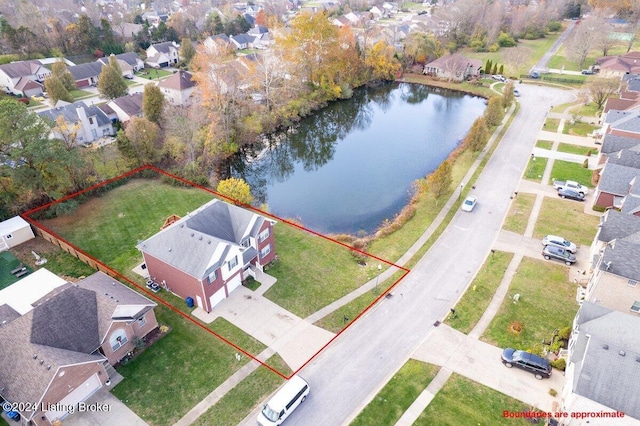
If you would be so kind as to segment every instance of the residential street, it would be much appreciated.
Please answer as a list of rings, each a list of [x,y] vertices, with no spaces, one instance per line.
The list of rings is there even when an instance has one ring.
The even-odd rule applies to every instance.
[[[393,296],[382,301],[366,316],[352,326],[300,373],[310,382],[312,393],[305,403],[292,416],[288,422],[293,425],[325,424],[336,425],[348,423],[378,390],[408,358],[434,328],[432,323],[443,318],[463,292],[495,241],[512,196],[528,160],[538,132],[550,107],[573,100],[573,93],[534,85],[518,86],[522,94],[519,100],[521,109],[475,185],[479,203],[472,214],[459,213],[433,247],[394,291]],[[503,371],[502,366],[497,359],[495,365]]]

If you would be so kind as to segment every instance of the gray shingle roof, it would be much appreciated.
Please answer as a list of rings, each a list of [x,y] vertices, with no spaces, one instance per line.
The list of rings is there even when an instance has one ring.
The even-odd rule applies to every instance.
[[[103,126],[110,124],[111,121],[104,111],[96,106],[88,106],[81,101],[78,101],[70,104],[43,111],[38,113],[40,116],[47,117],[55,122],[59,116],[63,116],[65,120],[70,123],[74,123],[79,120],[77,108],[84,108],[87,117],[95,117],[98,125]]]
[[[103,64],[100,62],[91,62],[89,63],[81,64],[68,67],[68,71],[74,76],[75,81],[79,81],[88,79],[92,77],[97,77],[100,75]]]
[[[640,393],[636,391],[640,382],[640,362],[636,361],[640,354],[640,335],[637,331],[640,327],[640,317],[627,314],[584,302],[578,315],[579,333],[571,358],[576,365],[573,387],[575,393],[635,418],[640,418]],[[589,311],[583,317],[582,311]]]
[[[240,34],[233,36],[230,38],[236,42],[236,43],[241,44],[245,44],[252,43],[255,39],[255,37],[251,35],[245,34]]]
[[[602,150],[603,153],[608,154],[619,151],[623,149],[629,149],[640,146],[640,139],[636,138],[622,136],[611,134],[605,134],[603,139]]]
[[[0,305],[0,327],[7,324],[12,321],[20,317],[20,314],[10,306],[8,304]]]
[[[188,89],[195,86],[196,84],[192,78],[192,74],[186,71],[179,70],[175,73],[169,77],[163,80],[158,83],[158,87],[171,89],[181,91]]]
[[[222,264],[231,247],[238,247],[244,239],[249,236],[257,237],[257,231],[266,219],[262,216],[245,209],[217,200],[213,200],[197,210],[186,216],[138,245],[140,250],[166,262],[196,278],[202,279]]]
[[[132,67],[137,66],[139,57],[135,52],[128,52],[114,55],[116,59],[124,61]],[[99,59],[98,58],[98,62],[105,64],[109,64],[109,58],[110,57],[106,56]]]
[[[640,281],[640,249],[640,245],[634,241],[629,241],[622,239],[608,243],[605,247],[602,262],[600,265],[600,269],[624,278]]]
[[[637,148],[633,149],[623,149],[614,154],[607,157],[607,162],[624,166],[640,169],[640,149]]]
[[[634,215],[640,211],[640,197],[636,196],[627,196],[624,200],[621,210],[622,213],[628,215]],[[634,190],[636,187],[634,185]],[[637,190],[640,191],[640,189]]]
[[[129,94],[111,101],[114,103],[130,116],[138,115],[142,110],[142,97],[143,93],[139,92],[140,93]]]
[[[603,221],[600,227],[600,231],[598,235],[598,241],[609,242],[615,239],[623,239],[631,235],[640,233],[640,217],[635,216],[622,213],[615,210],[609,210],[603,217]]]
[[[622,111],[612,110],[607,113],[605,120],[606,123],[610,123],[610,128],[612,129],[636,133],[640,133],[640,111],[634,110],[628,110]]]
[[[172,49],[177,49],[177,47],[172,43],[174,42],[161,42],[163,43],[152,44],[152,48],[153,46],[157,51],[162,53],[169,54]]]
[[[42,66],[41,62],[37,60],[27,60],[0,65],[0,69],[11,78],[15,78],[34,74],[38,68]]]
[[[640,169],[607,163],[604,167],[598,184],[598,187],[600,191],[616,195],[625,196],[629,191],[631,182],[636,176],[640,176]]]

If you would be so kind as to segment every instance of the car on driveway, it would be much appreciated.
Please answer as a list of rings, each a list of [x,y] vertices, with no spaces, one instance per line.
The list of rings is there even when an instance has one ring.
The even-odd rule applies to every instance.
[[[542,256],[547,260],[553,259],[557,260],[562,261],[567,265],[571,265],[576,262],[576,257],[567,250],[562,248],[548,245],[543,248],[542,252]]]
[[[546,377],[547,378],[551,377],[552,369],[548,360],[537,355],[524,351],[511,348],[505,348],[501,356],[502,362],[507,368],[517,367],[533,373],[536,379],[540,380]]]
[[[562,248],[570,252],[571,253],[575,254],[577,250],[576,244],[567,240],[562,237],[554,235],[546,235],[542,240],[542,244],[545,246],[552,246]]]
[[[469,195],[471,196],[466,197],[461,207],[462,210],[467,212],[471,212],[474,208],[477,203],[477,197],[473,196]]]
[[[562,188],[558,190],[558,196],[564,199],[570,199],[578,201],[584,201],[585,199],[585,195],[579,192],[572,189],[564,188]]]
[[[519,97],[520,95],[520,93],[518,89],[515,89],[514,88],[513,93],[515,97]]]

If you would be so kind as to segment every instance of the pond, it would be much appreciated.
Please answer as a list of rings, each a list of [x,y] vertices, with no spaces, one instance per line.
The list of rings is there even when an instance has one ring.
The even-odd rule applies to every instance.
[[[271,136],[264,146],[254,152],[245,152],[232,167],[232,173],[243,178],[249,183],[258,204],[266,203],[270,212],[280,217],[295,219],[308,228],[321,233],[370,233],[375,231],[386,218],[392,219],[408,202],[412,194],[414,181],[431,173],[459,144],[476,118],[484,113],[485,99],[449,90],[414,84],[394,83],[375,88],[357,89],[351,99],[335,102],[302,121],[287,131]]]

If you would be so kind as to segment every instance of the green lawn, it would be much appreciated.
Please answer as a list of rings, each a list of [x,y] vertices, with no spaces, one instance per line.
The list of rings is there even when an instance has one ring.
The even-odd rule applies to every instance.
[[[599,216],[592,215],[584,213],[584,207],[582,203],[574,201],[545,197],[543,201],[534,231],[534,238],[542,238],[547,234],[559,235],[578,244],[589,246],[593,241],[599,222]]]
[[[278,280],[263,296],[301,317],[307,316],[354,290],[377,275],[378,260],[366,259],[367,266],[360,266],[351,251],[333,242],[285,224],[280,224],[275,227],[275,246],[280,258],[267,272]]]
[[[544,123],[542,128],[543,130],[553,132],[557,132],[560,123],[560,119],[552,118],[547,118]]]
[[[533,157],[529,159],[528,165],[523,177],[528,180],[539,182],[541,181],[543,175],[547,165],[548,159],[539,157],[533,158]]]
[[[69,92],[73,99],[76,100],[85,97],[91,96],[94,94],[91,92],[78,89],[76,89]]]
[[[578,114],[583,117],[594,117],[598,116],[601,112],[601,111],[595,103],[589,103],[581,106],[577,111]]]
[[[520,264],[512,281],[506,297],[496,315],[482,337],[484,341],[502,348],[509,347],[528,350],[540,350],[542,340],[549,340],[554,330],[570,325],[578,309],[578,305],[575,301],[576,285],[569,281],[569,268],[560,262],[525,257]],[[519,301],[515,302],[512,298],[516,294],[520,294]],[[522,328],[519,332],[513,329]]]
[[[239,424],[257,405],[261,403],[282,384],[284,383],[284,379],[263,366],[261,366],[253,372],[222,397],[214,406],[209,409],[192,424],[206,426],[210,425],[229,426],[233,426]],[[270,365],[275,366],[276,369],[287,376],[292,372],[285,362],[276,354],[267,361]]]
[[[601,127],[596,125],[591,124],[582,122],[576,122],[572,125],[569,121],[565,121],[565,124],[563,129],[563,133],[566,134],[581,136],[586,136],[592,133]]]
[[[520,425],[524,426],[530,424],[526,419],[520,419],[504,418],[502,414],[504,410],[515,411],[528,411],[530,407],[519,401],[464,377],[454,373],[415,422],[413,426],[434,426],[489,425],[496,426],[500,425],[509,426]]]
[[[356,418],[350,425],[355,426],[368,426],[372,425],[381,426],[386,425],[393,426],[408,408],[429,384],[438,372],[440,367],[415,360],[409,359]]]
[[[112,393],[122,401],[146,422],[155,425],[166,425],[174,423],[249,360],[245,356],[238,362],[235,357],[236,350],[162,305],[155,309],[159,324],[167,324],[172,328],[167,335],[148,348],[136,358],[118,369],[125,379],[113,389]]]
[[[591,148],[583,146],[570,144],[566,143],[560,143],[557,149],[560,152],[570,153],[574,154],[583,155],[593,154],[597,154],[598,150],[597,148]]]
[[[552,148],[553,144],[553,142],[552,141],[544,140],[538,140],[535,146],[539,148],[544,149],[550,150]]]
[[[161,79],[172,74],[172,72],[163,69],[145,68],[143,71],[135,73],[136,76],[145,79],[152,80]]]
[[[455,306],[456,315],[453,319],[449,317],[444,322],[452,327],[466,334],[470,332],[480,319],[491,301],[502,279],[507,268],[513,257],[513,253],[497,252],[490,254],[477,274],[465,293]]]
[[[21,263],[21,261],[8,251],[3,251],[5,252],[0,252],[0,290],[1,290],[16,282],[20,279],[11,274],[11,271],[18,267]]]
[[[519,193],[512,203],[503,225],[504,230],[515,232],[523,235],[526,229],[534,202],[536,198],[535,194]]]
[[[551,172],[551,183],[554,180],[573,180],[589,188],[593,188],[592,179],[593,171],[587,168],[584,168],[582,163],[576,163],[559,160],[555,160]]]

